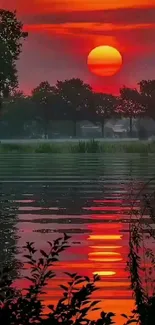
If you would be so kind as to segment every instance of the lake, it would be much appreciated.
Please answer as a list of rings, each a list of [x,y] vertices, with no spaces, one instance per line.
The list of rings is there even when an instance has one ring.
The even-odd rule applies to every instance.
[[[0,186],[1,202],[0,237],[1,244],[0,261],[5,259],[14,262],[15,257],[22,260],[22,248],[26,241],[34,241],[37,249],[48,249],[47,241],[51,241],[64,233],[71,235],[70,248],[61,254],[60,262],[55,265],[57,276],[54,281],[50,281],[47,289],[46,304],[55,303],[60,296],[59,284],[65,283],[66,279],[62,272],[76,272],[90,276],[97,273],[102,277],[99,285],[100,289],[94,293],[93,298],[101,299],[101,306],[107,311],[129,313],[133,306],[132,295],[129,285],[128,274],[125,270],[128,252],[128,246],[129,212],[133,199],[147,181],[155,175],[155,155],[121,154],[110,155],[96,154],[70,154],[66,155],[56,154],[1,154],[0,165]],[[153,191],[155,183],[153,180],[148,187],[147,192]],[[118,315],[117,320],[121,323]]]

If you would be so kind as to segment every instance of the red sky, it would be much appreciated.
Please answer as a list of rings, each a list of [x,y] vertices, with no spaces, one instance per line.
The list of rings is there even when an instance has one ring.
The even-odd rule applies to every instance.
[[[25,28],[29,33],[29,37],[24,43],[22,55],[18,64],[20,83],[20,88],[27,92],[42,81],[47,80],[53,85],[58,80],[62,80],[74,77],[78,77],[91,84],[96,90],[117,93],[121,85],[134,86],[142,79],[151,79],[155,78],[155,43],[154,39],[155,31],[155,0],[73,0],[1,0],[1,8],[11,9],[16,9],[18,17],[23,21]],[[87,55],[94,47],[100,45],[110,45],[115,47],[123,54],[123,66],[119,73],[112,77],[98,77],[90,73],[87,66]]]

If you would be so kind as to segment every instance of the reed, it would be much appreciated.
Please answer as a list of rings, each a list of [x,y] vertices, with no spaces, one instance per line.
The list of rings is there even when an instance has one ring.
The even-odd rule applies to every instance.
[[[59,153],[61,152],[61,148],[55,144],[52,144],[44,143],[42,144],[41,144],[34,148],[35,153]]]
[[[69,141],[56,143],[50,142],[52,143],[26,144],[0,144],[0,153],[37,153],[67,153],[65,154],[72,153],[110,153],[137,153],[148,154],[155,153],[155,142],[142,142],[138,141],[132,142],[108,142],[98,141],[93,139],[93,140],[88,141],[70,142]]]
[[[143,190],[144,192],[151,181],[144,185],[135,199],[134,203],[132,204],[130,213],[131,219],[129,230],[130,231],[129,242],[129,251],[127,267],[130,275],[131,284],[131,288],[134,295],[136,308],[134,312],[140,325],[154,325],[155,323],[155,258],[155,252],[152,247],[155,240],[155,233],[154,229],[155,219],[155,191],[149,195],[143,194]],[[133,209],[137,199],[140,199],[141,204],[140,209],[141,210]],[[147,215],[147,221],[142,219]]]

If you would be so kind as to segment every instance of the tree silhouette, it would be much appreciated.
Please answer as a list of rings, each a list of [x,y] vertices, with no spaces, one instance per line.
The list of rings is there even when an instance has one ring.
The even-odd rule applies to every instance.
[[[112,117],[116,116],[115,109],[117,101],[116,97],[110,94],[99,93],[95,93],[93,94],[94,100],[94,109],[96,113],[96,119],[101,123],[102,127],[102,137],[104,137],[104,130],[105,120]]]
[[[92,112],[91,107],[92,93],[92,89],[88,84],[84,83],[81,79],[77,78],[73,78],[68,80],[62,81],[57,81],[56,86],[58,95],[61,100],[62,106],[65,111],[65,118],[71,119],[73,122],[73,135],[76,136],[77,132],[77,126],[76,128],[77,122],[77,120],[88,119],[90,118]],[[62,115],[64,116],[63,112]]]
[[[32,100],[36,105],[36,119],[43,123],[44,127],[44,134],[45,138],[48,138],[48,134],[49,122],[52,118],[53,116],[53,112],[55,101],[56,96],[56,92],[55,87],[51,86],[48,81],[43,81],[45,82],[41,82],[37,87],[32,90]]]
[[[129,118],[130,122],[129,133],[131,138],[133,134],[133,118],[139,117],[144,115],[145,113],[145,108],[143,104],[142,103],[140,94],[137,89],[135,89],[129,88],[124,86],[124,87],[120,89],[120,95],[117,107],[117,111],[121,116]]]
[[[19,21],[18,21],[16,16],[16,12],[12,12],[0,9],[0,111],[2,108],[2,104],[3,98],[7,97],[12,90],[18,86],[18,79],[16,66],[16,62],[18,59],[21,52],[22,46],[22,39],[26,38],[28,34],[25,32],[23,32],[23,24]]]
[[[145,107],[146,112],[147,116],[155,120],[155,80],[143,80],[138,83],[140,89],[141,101]]]
[[[3,121],[1,129],[2,129],[3,136],[16,137],[22,136],[26,135],[32,123],[35,118],[34,104],[33,104],[30,96],[26,96],[22,91],[13,91],[11,95],[6,99],[3,102],[3,106],[2,119]]]

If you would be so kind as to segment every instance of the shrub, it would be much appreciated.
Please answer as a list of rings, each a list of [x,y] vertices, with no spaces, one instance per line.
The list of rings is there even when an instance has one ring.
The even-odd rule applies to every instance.
[[[78,144],[73,145],[70,147],[70,151],[73,153],[99,153],[100,151],[100,143],[97,141],[93,139],[93,140],[87,142],[83,141],[79,141]]]
[[[60,151],[58,146],[53,144],[43,143],[44,144],[40,144],[39,146],[35,148],[35,152],[38,153],[59,153]]]
[[[155,153],[155,142],[148,142],[144,143],[139,141],[129,142],[117,141],[119,142],[102,142],[94,140],[88,141],[79,141],[78,143],[70,144],[70,142],[54,143],[42,143],[37,145],[33,144],[29,145],[25,144],[0,144],[0,152],[7,153],[17,152],[20,153],[32,153],[30,152],[37,153],[143,153]]]
[[[93,139],[94,140],[92,140],[88,142],[87,141],[86,148],[87,152],[90,153],[99,153],[100,151],[100,143],[97,141]]]
[[[86,153],[87,151],[86,147],[86,143],[83,141],[79,141],[78,144],[72,145],[71,145],[70,149],[71,153]]]
[[[148,195],[144,195],[140,196],[145,189],[150,184],[151,180],[145,184],[136,197],[136,198],[132,205],[130,213],[131,217],[129,232],[129,249],[128,264],[127,264],[130,275],[131,284],[131,288],[133,292],[135,300],[136,308],[135,312],[138,316],[139,321],[140,325],[155,325],[155,282],[154,278],[155,274],[155,253],[152,247],[155,239],[155,235],[154,228],[150,225],[155,224],[155,192]],[[140,209],[134,209],[134,205],[137,199],[141,201]],[[143,217],[147,216],[147,220],[143,222]],[[136,220],[132,223],[132,219]],[[147,246],[151,243],[151,247]]]
[[[1,144],[0,147],[0,151],[5,153],[6,152],[25,152],[25,147],[23,145],[15,144]]]
[[[94,311],[100,309],[96,306],[100,301],[91,301],[91,294],[97,289],[96,284],[100,279],[98,275],[94,275],[92,280],[86,276],[81,276],[76,273],[72,274],[67,272],[64,273],[69,277],[68,285],[60,285],[63,291],[63,294],[56,306],[50,305],[48,306],[50,311],[47,317],[43,317],[43,305],[40,296],[43,292],[47,284],[47,281],[55,276],[55,274],[52,270],[53,263],[58,262],[59,254],[68,247],[68,239],[71,238],[64,233],[64,237],[56,239],[53,243],[49,242],[48,241],[50,249],[48,255],[45,251],[41,250],[40,251],[41,256],[37,261],[35,257],[36,250],[34,247],[34,243],[27,242],[25,248],[28,253],[24,256],[27,260],[30,267],[30,276],[25,276],[30,282],[30,286],[22,291],[12,288],[12,281],[10,277],[10,270],[7,266],[0,274],[0,324],[5,325],[28,325],[32,324],[49,325],[109,325],[114,323],[112,318],[116,315],[112,312],[106,313],[102,310],[99,319],[93,321],[88,318],[89,311]],[[126,315],[122,315],[127,319],[126,324],[134,322],[134,317],[132,316],[128,318]]]

